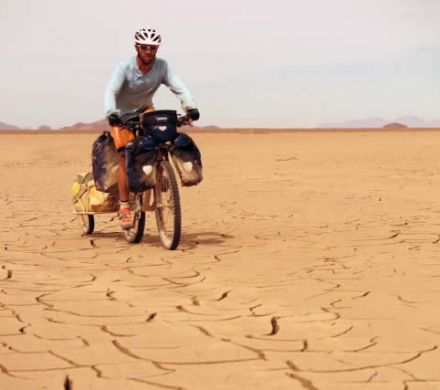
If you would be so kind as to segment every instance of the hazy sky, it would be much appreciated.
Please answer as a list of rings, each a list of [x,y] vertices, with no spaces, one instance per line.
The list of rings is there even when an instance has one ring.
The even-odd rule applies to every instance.
[[[112,72],[119,61],[134,55],[133,32],[144,24],[154,26],[162,33],[163,41],[158,56],[164,58],[189,87],[202,113],[201,125],[277,127],[314,127],[324,122],[332,122],[372,116],[391,118],[409,114],[431,119],[440,118],[440,0],[226,0],[213,2],[204,0],[99,0],[0,0],[0,121],[21,126],[35,127],[44,124],[54,127],[69,125],[79,121],[93,121],[103,117],[103,94]],[[179,102],[164,85],[156,96],[155,107],[178,109]]]

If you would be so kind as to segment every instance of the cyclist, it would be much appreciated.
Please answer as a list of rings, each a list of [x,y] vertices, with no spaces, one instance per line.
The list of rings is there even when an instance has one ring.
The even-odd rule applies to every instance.
[[[155,93],[161,84],[165,84],[180,100],[183,110],[193,118],[198,118],[198,110],[189,90],[171,69],[165,60],[155,57],[161,42],[161,36],[156,29],[148,27],[144,27],[136,31],[134,38],[135,48],[137,55],[118,64],[107,87],[105,94],[105,112],[119,156],[118,186],[120,206],[119,219],[124,230],[132,227],[132,219],[129,201],[129,191],[124,150],[127,143],[134,139],[134,134],[129,130],[119,127],[121,123],[120,116],[127,113],[132,113],[145,106],[147,111],[154,110],[152,99]]]

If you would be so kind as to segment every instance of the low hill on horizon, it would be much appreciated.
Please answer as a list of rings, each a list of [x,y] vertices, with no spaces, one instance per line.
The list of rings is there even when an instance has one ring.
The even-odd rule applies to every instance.
[[[60,130],[104,130],[109,128],[109,126],[106,118],[105,118],[92,122],[85,123],[83,122],[79,122],[73,125],[60,128]]]
[[[392,120],[388,120],[380,117],[372,117],[360,119],[337,123],[326,123],[322,124],[317,128],[383,128],[389,124],[398,123],[410,128],[436,128],[440,127],[440,119],[428,120],[415,116],[406,115],[396,118]]]
[[[407,128],[409,127],[405,125],[400,123],[394,122],[392,123],[390,123],[382,127],[385,129],[398,129]]]
[[[5,123],[0,121],[0,130],[19,130],[20,128],[16,126]]]

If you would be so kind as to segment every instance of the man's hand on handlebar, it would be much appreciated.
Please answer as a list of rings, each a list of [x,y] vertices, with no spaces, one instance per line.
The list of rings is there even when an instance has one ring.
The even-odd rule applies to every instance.
[[[119,116],[118,115],[114,113],[114,114],[109,115],[107,118],[109,125],[113,127],[113,126],[117,126],[121,124],[121,120]]]
[[[195,121],[199,119],[200,118],[200,114],[198,109],[196,108],[188,108],[186,114],[188,118]]]
[[[188,118],[190,123],[199,119],[200,117],[200,113],[198,109],[196,108],[188,108],[186,111],[186,115]]]
[[[182,118],[181,125],[187,125],[192,126],[192,122],[197,120],[200,118],[200,114],[198,109],[196,108],[188,108],[186,111],[186,116],[185,114]]]

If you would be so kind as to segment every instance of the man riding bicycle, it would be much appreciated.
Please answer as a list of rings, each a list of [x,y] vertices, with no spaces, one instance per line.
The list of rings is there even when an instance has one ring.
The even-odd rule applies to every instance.
[[[125,145],[136,137],[130,130],[121,127],[121,115],[134,112],[145,106],[147,111],[154,110],[152,99],[155,93],[161,84],[165,84],[179,99],[183,109],[190,117],[197,119],[199,115],[194,101],[189,90],[170,68],[165,60],[155,57],[161,42],[161,37],[157,30],[145,26],[135,33],[135,49],[138,55],[118,64],[107,87],[105,95],[105,114],[112,129],[111,131],[119,156],[118,185],[120,206],[119,219],[123,229],[130,229],[132,225],[132,219],[129,201],[129,192],[126,165],[125,150]]]

